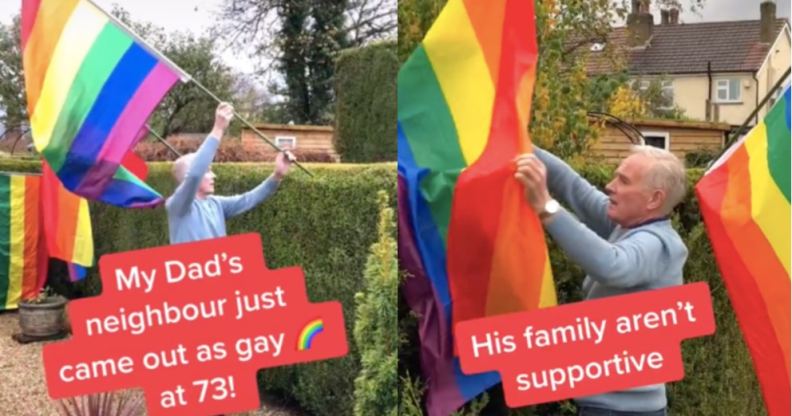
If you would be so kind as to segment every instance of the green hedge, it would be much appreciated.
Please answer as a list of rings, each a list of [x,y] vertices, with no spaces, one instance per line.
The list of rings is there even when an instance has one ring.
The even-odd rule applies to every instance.
[[[396,82],[399,65],[395,50],[395,42],[386,42],[343,51],[337,60],[335,74],[336,104],[336,122],[335,147],[343,162],[364,163],[387,161],[395,161],[397,157],[396,133]]]
[[[673,214],[673,222],[690,250],[684,273],[686,283],[705,281],[710,285],[716,322],[716,333],[711,336],[684,341],[682,346],[685,374],[684,380],[668,384],[669,415],[729,415],[752,416],[766,415],[751,360],[743,339],[725,288],[719,274],[699,212],[698,204],[692,188],[703,173],[703,169],[688,169],[690,192]],[[576,265],[571,263],[549,238],[550,255],[559,304],[582,300],[581,284],[585,273]],[[575,414],[575,406],[569,401],[510,410],[505,406],[501,388],[498,386],[487,392],[489,403],[483,411],[465,409],[462,414],[515,415],[570,416]],[[417,326],[403,303],[400,308],[402,336],[410,342],[400,350],[400,367],[403,391],[415,391],[410,382],[415,382],[418,371]],[[588,164],[574,166],[579,173],[601,189],[611,178],[613,166]],[[409,397],[403,395],[402,409],[415,409]],[[417,415],[414,410],[402,414]]]
[[[293,399],[303,408],[317,415],[352,415],[354,382],[359,373],[360,356],[353,340],[355,313],[355,293],[363,290],[363,275],[370,246],[377,240],[378,210],[377,192],[385,189],[391,196],[396,194],[396,164],[356,165],[309,164],[308,168],[317,176],[313,179],[295,169],[283,182],[278,192],[260,207],[228,221],[228,233],[260,232],[267,264],[272,269],[300,264],[305,272],[308,295],[312,302],[339,300],[343,304],[350,354],[344,358],[267,370],[260,373],[263,390]],[[92,203],[91,212],[96,252],[102,254],[168,244],[167,218],[163,209],[128,210]],[[273,170],[270,164],[246,164],[214,164],[213,169],[217,176],[217,194],[232,194],[250,190]],[[151,163],[148,183],[165,196],[174,190],[167,163]],[[39,163],[0,159],[0,171],[38,171]],[[76,291],[91,295],[99,292],[95,267],[85,283],[77,286]]]

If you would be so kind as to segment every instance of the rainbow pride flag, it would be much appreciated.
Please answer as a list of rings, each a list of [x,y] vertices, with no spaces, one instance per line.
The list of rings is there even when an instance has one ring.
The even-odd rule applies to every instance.
[[[122,207],[142,207],[156,205],[163,201],[160,195],[120,164],[134,145],[143,124],[163,97],[179,79],[186,80],[187,76],[176,67],[159,56],[103,11],[87,0],[23,0],[21,37],[28,107],[35,146],[50,165],[66,188],[78,195]]]
[[[527,130],[538,55],[533,2],[521,0],[490,2],[470,0],[450,0],[418,47],[398,73],[398,116],[400,263],[412,276],[402,289],[408,303],[421,317],[422,368],[428,384],[427,406],[431,415],[446,415],[500,380],[496,373],[468,376],[462,374],[452,350],[453,323],[481,317],[556,305],[555,292],[543,230],[537,216],[525,202],[521,185],[514,179],[514,157],[532,149]]]
[[[16,309],[20,300],[32,298],[38,294],[46,279],[46,251],[40,230],[39,203],[40,176],[0,174],[0,310]]]
[[[94,265],[94,250],[91,221],[88,203],[86,199],[73,194],[65,189],[47,163],[43,161],[42,166],[41,192],[42,216],[42,227],[46,238],[48,255],[67,262],[70,277],[72,281],[79,280],[85,277],[86,273],[85,268]]]
[[[791,133],[790,128],[790,91],[788,87],[780,100],[776,103],[763,120],[741,140],[730,148],[705,174],[695,188],[710,241],[745,340],[752,356],[756,373],[761,386],[769,416],[790,416],[790,170]]]

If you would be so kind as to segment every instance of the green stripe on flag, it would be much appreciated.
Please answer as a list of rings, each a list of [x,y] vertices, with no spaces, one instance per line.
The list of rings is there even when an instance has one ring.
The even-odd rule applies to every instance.
[[[447,241],[454,187],[459,175],[466,165],[458,139],[456,127],[438,80],[423,46],[419,46],[399,71],[398,80],[398,118],[417,165],[427,168],[431,171],[421,182],[420,191],[429,206],[434,222],[445,246]]]
[[[99,94],[118,63],[132,44],[132,39],[112,23],[108,23],[97,38],[83,61],[72,85],[64,105],[60,110],[50,143],[44,151],[53,170],[57,172],[61,169],[70,148],[83,123],[92,109]]]
[[[453,195],[458,178],[461,173],[461,169],[456,171],[434,172],[429,173],[422,181],[420,185],[420,190],[423,197],[428,203],[432,216],[433,220],[444,243],[444,248],[447,248],[448,231],[450,220]]]
[[[10,222],[11,208],[10,204],[11,188],[11,177],[6,175],[0,175],[0,310],[5,309],[10,281],[9,258],[10,254]]]
[[[454,170],[464,168],[466,164],[458,140],[456,128],[438,81],[423,46],[417,48],[399,72],[398,79],[398,118],[416,161],[417,165],[437,171]]]
[[[792,151],[790,131],[786,123],[786,113],[790,110],[786,104],[786,100],[782,97],[773,107],[765,118],[766,129],[768,138],[768,164],[771,176],[778,187],[788,202],[790,201],[790,152]]]

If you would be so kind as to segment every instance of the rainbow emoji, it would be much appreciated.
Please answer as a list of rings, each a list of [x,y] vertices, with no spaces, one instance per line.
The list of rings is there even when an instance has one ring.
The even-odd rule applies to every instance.
[[[302,330],[300,334],[297,348],[299,352],[300,351],[306,350],[311,348],[312,342],[316,335],[324,330],[324,325],[322,319],[315,319],[307,324]]]

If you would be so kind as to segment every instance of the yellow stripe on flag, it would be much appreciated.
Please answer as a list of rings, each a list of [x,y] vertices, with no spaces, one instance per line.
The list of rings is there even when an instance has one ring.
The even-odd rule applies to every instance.
[[[459,142],[467,165],[471,165],[478,159],[485,148],[489,134],[495,94],[495,87],[492,82],[486,60],[462,0],[450,0],[423,41],[424,47],[434,70],[455,124]]]
[[[89,3],[84,1],[80,1],[67,23],[55,49],[43,83],[41,94],[31,117],[31,126],[36,147],[40,152],[48,146],[59,115],[73,84],[81,65],[96,39],[108,21],[107,17]]]
[[[10,242],[9,259],[9,285],[6,300],[5,309],[16,308],[21,298],[24,272],[25,258],[25,183],[26,179],[25,176],[18,175],[11,177],[10,208],[10,234],[9,238]]]
[[[790,217],[790,206],[770,175],[767,152],[768,148],[766,125],[763,120],[750,132],[744,143],[749,156],[749,167],[751,186],[751,215],[773,248],[776,256],[782,264],[788,278],[790,274],[790,244],[789,231],[791,226]]]
[[[557,305],[557,300],[551,265],[549,256],[549,252],[545,259],[545,269],[542,278],[539,304],[539,308],[551,307]]]
[[[88,203],[86,199],[80,197],[80,202],[79,206],[73,257],[73,262],[82,266],[89,267],[93,266],[94,252],[91,224]]]

